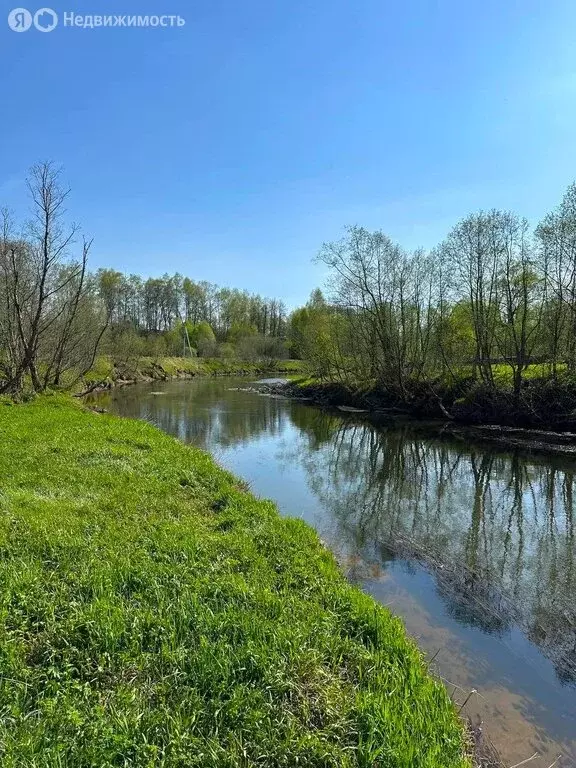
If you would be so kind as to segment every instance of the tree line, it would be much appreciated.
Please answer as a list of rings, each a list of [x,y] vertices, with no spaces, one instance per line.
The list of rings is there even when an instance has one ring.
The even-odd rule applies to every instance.
[[[61,170],[45,161],[32,167],[27,180],[31,206],[31,219],[19,225],[6,207],[0,211],[0,393],[19,393],[28,380],[35,392],[81,380],[94,364],[98,354],[105,353],[121,361],[141,355],[169,355],[238,357],[244,359],[278,359],[286,356],[287,312],[282,302],[235,289],[222,288],[207,282],[196,282],[178,274],[146,279],[107,269],[91,272],[87,263],[93,241],[82,236],[77,225],[67,223],[65,206],[70,190],[62,183]]]
[[[281,336],[285,333],[286,319],[286,309],[284,303],[276,299],[269,299],[237,289],[223,288],[206,281],[196,282],[177,273],[171,276],[166,274],[159,278],[149,278],[145,280],[139,275],[127,275],[111,269],[100,269],[98,275],[99,289],[114,324],[130,324],[148,332],[159,332],[170,330],[178,322],[186,321],[195,324],[202,322],[209,323],[218,337],[224,339],[234,327],[244,325],[263,335]]]
[[[526,219],[508,211],[493,210],[470,214],[454,226],[443,242],[430,251],[407,251],[381,231],[372,232],[357,226],[349,227],[341,240],[324,244],[317,258],[329,268],[329,299],[316,290],[307,305],[292,313],[290,335],[294,351],[311,362],[314,373],[322,379],[357,385],[378,385],[408,401],[415,386],[426,386],[434,393],[468,378],[487,390],[510,388],[515,402],[520,402],[527,379],[537,374],[556,378],[576,373],[576,184],[570,185],[559,205],[532,228]]]
[[[407,402],[422,388],[441,403],[446,391],[461,392],[463,380],[489,391],[509,390],[516,404],[522,400],[528,380],[538,374],[555,380],[576,374],[576,183],[567,189],[560,204],[534,227],[517,214],[498,210],[470,214],[455,225],[442,243],[432,250],[407,251],[382,232],[349,226],[341,240],[324,244],[317,258],[330,269],[327,298],[317,289],[308,303],[288,316],[283,301],[190,279],[178,274],[146,279],[105,268],[92,273],[87,266],[92,241],[81,236],[78,226],[67,224],[65,206],[70,191],[63,185],[59,169],[47,162],[32,167],[27,181],[32,207],[31,220],[17,227],[9,211],[2,210],[0,240],[0,392],[20,392],[26,379],[38,391],[83,377],[101,352],[122,360],[141,355],[191,355],[231,357],[242,359],[279,359],[288,353],[308,361],[315,376],[357,387],[379,387]]]
[[[205,356],[233,356],[237,354],[251,359],[260,352],[276,352],[279,357],[287,354],[283,347],[287,326],[287,311],[282,301],[266,298],[237,289],[223,288],[206,281],[196,282],[179,274],[144,279],[138,275],[125,275],[112,269],[100,269],[97,274],[99,293],[104,304],[112,327],[110,338],[112,346],[119,346],[119,340],[140,337],[140,345],[150,351],[182,355],[196,353]]]

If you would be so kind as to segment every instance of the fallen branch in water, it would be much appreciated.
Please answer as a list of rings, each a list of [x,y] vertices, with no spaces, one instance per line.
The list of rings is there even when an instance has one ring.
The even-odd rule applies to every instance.
[[[523,765],[531,761],[539,756],[539,755],[538,751],[530,757],[512,766],[509,767],[512,768],[518,768]]]

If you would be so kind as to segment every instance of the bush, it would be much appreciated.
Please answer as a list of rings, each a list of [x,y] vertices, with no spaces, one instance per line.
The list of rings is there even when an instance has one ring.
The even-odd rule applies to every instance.
[[[230,343],[223,343],[218,346],[218,357],[225,359],[232,359],[236,358],[236,351],[234,345]]]

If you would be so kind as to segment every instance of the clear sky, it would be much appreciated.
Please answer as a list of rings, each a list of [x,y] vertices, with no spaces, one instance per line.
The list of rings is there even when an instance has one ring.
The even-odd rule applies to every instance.
[[[94,239],[92,267],[108,266],[146,276],[178,271],[191,277],[283,297],[291,307],[303,302],[324,275],[311,261],[323,241],[337,238],[347,223],[381,229],[408,247],[432,247],[456,220],[472,210],[496,206],[513,209],[533,220],[557,203],[566,185],[576,178],[576,4],[575,0],[428,0],[191,0],[74,0],[47,0],[58,14],[179,14],[187,21],[184,27],[80,29],[59,26],[51,33],[10,31],[6,19],[14,3],[4,1],[0,33],[0,201],[20,213],[26,205],[23,181],[28,165],[49,158],[63,165],[72,191],[69,213]]]

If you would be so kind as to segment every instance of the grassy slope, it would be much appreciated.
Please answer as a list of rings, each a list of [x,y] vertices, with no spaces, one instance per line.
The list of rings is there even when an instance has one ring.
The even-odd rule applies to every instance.
[[[257,500],[205,453],[185,446],[147,424],[91,413],[56,395],[18,406],[0,405],[0,465],[0,763],[3,768],[137,766],[366,766],[464,766],[461,728],[444,688],[428,676],[417,649],[406,639],[400,620],[348,585],[313,531],[301,521],[282,519],[270,502]]]

